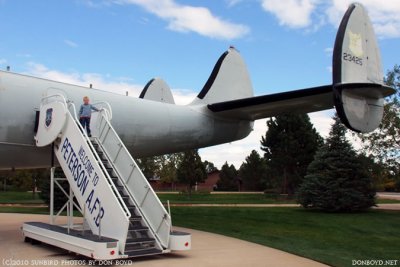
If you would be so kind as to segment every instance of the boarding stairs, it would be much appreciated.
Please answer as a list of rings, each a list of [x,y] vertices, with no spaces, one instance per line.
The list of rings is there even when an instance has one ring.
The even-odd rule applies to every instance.
[[[54,153],[63,170],[84,219],[84,225],[90,229],[90,236],[96,235],[100,238],[109,238],[118,242],[118,251],[110,252],[112,255],[96,255],[91,252],[89,256],[97,259],[136,257],[170,252],[171,248],[185,250],[190,248],[190,244],[184,240],[178,240],[185,245],[175,245],[174,238],[170,215],[160,201],[147,180],[112,126],[110,122],[112,118],[112,108],[105,102],[94,104],[100,111],[92,116],[92,127],[93,136],[89,137],[78,121],[74,104],[66,100],[63,95],[57,94],[43,98],[40,111],[38,131],[35,138],[38,147],[53,144]],[[178,239],[183,237],[181,233],[177,233]],[[31,226],[27,225],[27,229]]]

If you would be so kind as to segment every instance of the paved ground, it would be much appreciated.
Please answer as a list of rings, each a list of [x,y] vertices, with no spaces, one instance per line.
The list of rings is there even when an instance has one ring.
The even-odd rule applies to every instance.
[[[133,259],[132,264],[134,266],[159,267],[157,266],[195,267],[199,266],[203,267],[212,266],[226,267],[243,266],[272,266],[276,267],[283,266],[303,267],[326,266],[317,262],[271,248],[240,240],[215,234],[189,229],[177,228],[191,233],[193,242],[191,251],[182,252],[142,258]],[[38,263],[40,259],[48,263],[58,263],[57,266],[66,266],[74,262],[78,266],[88,265],[88,262],[80,261],[84,259],[56,248],[44,245],[33,245],[23,242],[23,238],[21,234],[20,227],[24,221],[39,221],[48,222],[48,216],[42,215],[16,214],[0,214],[0,266],[31,266]]]
[[[395,203],[397,204],[378,204],[378,206],[376,207],[372,207],[375,209],[390,210],[394,210],[396,211],[400,210],[400,203]]]
[[[387,199],[400,200],[400,193],[392,192],[378,192],[377,195],[378,198]]]
[[[278,207],[300,207],[300,205],[298,204],[187,204],[183,203],[181,204],[170,204],[170,206],[187,207],[257,207],[261,208]],[[375,207],[373,207],[373,209],[392,210],[400,210],[400,203],[396,203],[392,204],[379,204]]]

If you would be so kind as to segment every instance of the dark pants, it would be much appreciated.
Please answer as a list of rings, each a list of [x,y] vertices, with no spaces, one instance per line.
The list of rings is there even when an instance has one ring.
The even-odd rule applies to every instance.
[[[86,128],[87,134],[90,138],[91,136],[90,124],[90,120],[91,118],[89,117],[81,117],[80,120],[79,120],[83,128],[87,127]]]

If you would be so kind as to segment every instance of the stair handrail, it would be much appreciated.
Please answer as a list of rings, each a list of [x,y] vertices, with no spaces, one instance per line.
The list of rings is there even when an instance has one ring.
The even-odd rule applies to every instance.
[[[107,180],[109,185],[120,203],[125,213],[127,218],[131,218],[131,214],[125,203],[122,198],[118,190],[115,186],[113,181],[112,180],[103,163],[97,153],[93,153],[93,154]],[[87,133],[77,118],[76,108],[74,103],[72,102],[69,104],[72,106],[74,113],[75,120],[83,134],[86,141],[92,151],[96,151],[87,135]],[[106,113],[105,109],[98,112],[101,114],[103,110]]]
[[[115,135],[118,141],[124,149],[128,150],[127,149],[125,145],[122,141],[119,136],[114,129],[109,121],[106,116],[102,116],[102,117],[108,126]],[[161,222],[164,221],[166,217],[167,219],[169,216],[169,221],[171,222],[171,216],[170,215],[163,205],[158,197],[156,197],[156,200],[161,207],[163,208],[164,212],[164,214],[161,219],[162,219]],[[157,239],[160,242],[157,234],[159,229],[161,225],[161,223],[160,224],[157,230],[152,228],[145,215],[143,218],[150,227],[149,228],[153,234]],[[129,158],[133,162],[140,173],[144,176],[142,172],[136,162],[132,157],[130,153],[127,153]],[[144,179],[149,189],[153,194],[157,196],[155,192],[150,184],[147,179]],[[127,190],[130,196],[131,196],[137,205],[136,200],[135,198],[130,191],[131,190]],[[125,188],[129,188],[126,184],[125,180],[124,179],[120,179],[122,183],[123,183]],[[119,177],[121,177],[120,173],[116,168],[115,170],[118,174]],[[142,215],[142,209],[140,208],[138,210]],[[171,223],[170,222],[169,226],[171,230],[172,224]],[[169,236],[168,238],[168,244],[169,242]],[[113,161],[111,164],[114,165]]]
[[[72,116],[75,121],[76,124],[81,131],[84,137],[86,142],[89,146],[92,151],[96,151],[95,150],[85,130],[82,126],[77,118],[77,114],[75,104],[71,101],[67,101],[65,97],[63,95],[59,94],[53,94],[55,95],[46,96],[42,98],[42,102],[41,105],[42,105],[44,101],[49,99],[58,97],[62,100],[61,102],[65,105],[66,109]],[[98,153],[93,153],[93,154],[108,182],[108,186],[110,186],[119,203],[120,203],[122,207],[126,217],[129,218],[131,217],[131,214],[125,203],[122,198],[119,192],[112,181],[104,165],[101,160],[97,154]],[[72,113],[70,110],[71,106],[73,111]]]
[[[52,94],[54,95],[50,95],[48,96],[42,97],[41,102],[41,106],[42,106],[44,101],[49,99],[52,98],[60,97],[62,101],[61,101],[67,109],[68,111],[67,105],[67,101],[65,97],[61,94]]]
[[[113,115],[111,105],[106,101],[97,101],[99,102],[92,103],[92,107],[93,106],[105,105],[106,107],[107,108],[102,107],[104,111],[107,116],[107,117],[111,122]]]

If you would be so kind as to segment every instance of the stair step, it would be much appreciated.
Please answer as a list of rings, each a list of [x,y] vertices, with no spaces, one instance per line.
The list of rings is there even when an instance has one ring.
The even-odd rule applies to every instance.
[[[135,210],[133,209],[128,209],[131,214],[131,218],[130,217],[130,221],[131,223],[136,222],[138,222],[142,220],[141,216],[140,219],[139,217],[132,219],[132,216],[136,216],[134,215],[132,215],[133,214],[135,214]]]
[[[126,205],[130,213],[135,213],[134,210],[135,212],[136,208],[128,208],[128,205],[132,204],[128,201],[130,200],[126,198],[121,199],[124,201],[125,205],[125,207]]]
[[[137,215],[132,215],[130,219],[130,221],[138,221],[142,220],[142,217]]]
[[[126,205],[129,211],[134,214],[134,212],[136,209],[137,208],[129,203],[130,204]]]
[[[131,231],[143,231],[148,230],[148,227],[144,226],[136,226],[130,225],[129,230],[128,228],[128,232]]]
[[[115,186],[120,193],[123,192],[124,192],[124,186],[119,185],[115,185]]]
[[[150,249],[135,250],[129,251],[125,251],[125,254],[129,256],[127,257],[134,257],[145,256],[161,254],[162,252],[161,250],[154,248],[148,248]]]
[[[133,244],[129,244],[125,246],[125,250],[126,252],[131,251],[140,251],[155,248],[155,242],[153,241],[149,242],[139,243]]]
[[[125,244],[127,245],[125,246],[129,245],[141,243],[146,243],[153,242],[156,240],[153,238],[147,237],[143,237],[141,238],[135,238],[127,239]]]
[[[124,190],[120,189],[117,188],[117,190],[121,196],[124,196],[125,194]]]

